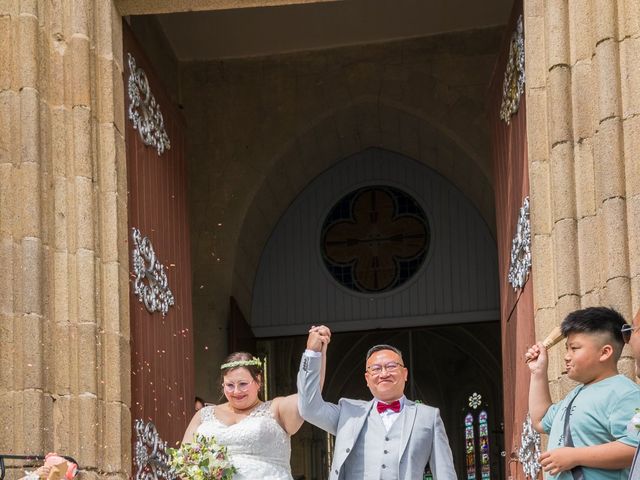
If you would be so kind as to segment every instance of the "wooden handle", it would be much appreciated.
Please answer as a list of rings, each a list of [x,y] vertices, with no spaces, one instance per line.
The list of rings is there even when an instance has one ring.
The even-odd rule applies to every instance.
[[[542,342],[543,346],[548,350],[559,342],[564,338],[562,334],[560,326],[555,326],[552,330],[545,338]],[[533,359],[526,359],[525,363],[529,363]]]
[[[559,342],[564,338],[562,334],[560,326],[556,326],[547,336],[542,342],[547,350],[555,345]]]

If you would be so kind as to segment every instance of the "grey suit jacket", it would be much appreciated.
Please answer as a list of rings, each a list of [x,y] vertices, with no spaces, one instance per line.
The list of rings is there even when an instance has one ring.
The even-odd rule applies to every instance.
[[[330,480],[338,480],[342,468],[347,458],[354,451],[353,447],[362,429],[374,402],[340,398],[338,405],[323,401],[320,390],[320,376],[321,358],[303,356],[297,380],[299,398],[298,403],[301,416],[314,425],[336,436],[333,460],[330,473]],[[404,420],[399,454],[400,464],[399,479],[406,480],[422,479],[425,466],[429,464],[435,480],[457,480],[453,464],[453,460],[447,436],[438,409],[406,400]]]
[[[640,480],[640,462],[639,455],[640,447],[636,449],[636,451],[630,471],[629,476],[629,480]]]

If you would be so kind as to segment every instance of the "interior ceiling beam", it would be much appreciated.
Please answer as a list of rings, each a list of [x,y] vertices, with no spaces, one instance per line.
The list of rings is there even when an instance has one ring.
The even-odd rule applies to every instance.
[[[183,0],[179,1],[171,0],[113,0],[121,16],[172,13],[199,11],[206,11],[248,8],[282,6],[298,4],[325,3],[330,2],[346,1],[344,0]]]

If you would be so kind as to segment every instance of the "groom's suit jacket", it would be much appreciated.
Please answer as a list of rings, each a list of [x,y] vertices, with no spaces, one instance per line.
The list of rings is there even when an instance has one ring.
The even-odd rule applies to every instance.
[[[633,462],[630,471],[629,476],[629,480],[640,480],[640,460],[639,455],[640,451],[640,447],[638,447],[634,456]]]
[[[371,421],[370,413],[375,402],[340,398],[338,405],[323,401],[320,389],[320,378],[321,358],[303,355],[297,381],[300,414],[306,420],[320,428],[336,436],[333,460],[330,473],[330,480],[356,480],[347,477],[345,473],[345,461],[357,461],[366,464],[380,462],[379,450],[368,445],[366,450],[355,443],[362,441],[361,434],[366,423]],[[411,480],[422,479],[425,466],[429,464],[435,480],[457,480],[447,436],[438,409],[406,400],[402,414],[396,422],[403,422],[399,446],[397,472],[390,477],[402,480]],[[364,454],[364,458],[353,459],[350,455]],[[378,441],[385,442],[384,434]]]

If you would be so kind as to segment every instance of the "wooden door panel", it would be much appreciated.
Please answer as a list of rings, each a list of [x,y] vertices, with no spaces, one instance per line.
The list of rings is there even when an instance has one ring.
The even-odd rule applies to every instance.
[[[522,13],[522,2],[516,0],[497,63],[489,97],[489,106],[493,168],[497,224],[497,236],[500,282],[500,303],[502,334],[505,449],[507,465],[506,470],[512,478],[524,479],[524,472],[520,465],[514,465],[513,459],[517,457],[522,428],[528,409],[528,394],[529,372],[524,360],[525,349],[535,341],[533,312],[532,279],[531,273],[523,288],[516,291],[508,281],[512,243],[516,230],[520,209],[529,192],[525,97],[523,92],[517,113],[511,117],[509,125],[499,118],[502,101],[504,76],[507,65],[512,32],[516,30],[517,21]]]
[[[123,33],[125,67],[124,84],[127,93],[129,75],[128,54],[132,54],[138,67],[145,72],[152,93],[160,108],[171,147],[160,155],[155,147],[146,145],[128,117],[130,99],[126,94],[125,111],[127,116],[125,134],[127,161],[129,229],[136,228],[151,241],[158,260],[164,265],[174,302],[164,318],[160,312],[150,313],[131,290],[130,306],[132,349],[132,418],[154,423],[161,438],[172,445],[181,439],[187,424],[194,411],[194,378],[191,289],[191,270],[185,149],[185,125],[179,110],[174,106],[154,72],[150,63],[125,21]]]

